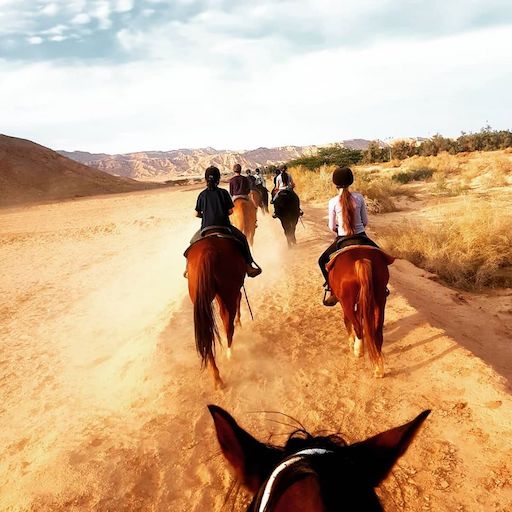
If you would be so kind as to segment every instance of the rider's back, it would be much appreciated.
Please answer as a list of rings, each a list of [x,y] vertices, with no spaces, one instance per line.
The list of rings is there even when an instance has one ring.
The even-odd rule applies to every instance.
[[[217,188],[203,190],[199,195],[197,200],[196,211],[202,212],[202,218],[201,229],[211,226],[230,226],[229,212],[233,205],[230,195],[227,190],[216,187]]]
[[[249,180],[246,176],[236,175],[230,179],[229,183],[230,189],[230,193],[232,197],[237,196],[249,195],[251,189]]]

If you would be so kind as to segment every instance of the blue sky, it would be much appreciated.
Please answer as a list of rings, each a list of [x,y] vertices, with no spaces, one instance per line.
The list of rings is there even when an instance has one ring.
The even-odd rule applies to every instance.
[[[112,152],[209,146],[238,149],[291,144],[320,144],[348,138],[382,138],[406,136],[427,136],[438,132],[448,135],[479,129],[488,123],[497,128],[512,128],[512,60],[509,49],[512,39],[512,2],[505,0],[429,0],[298,0],[294,1],[178,0],[0,0],[0,132],[34,140],[52,148]]]

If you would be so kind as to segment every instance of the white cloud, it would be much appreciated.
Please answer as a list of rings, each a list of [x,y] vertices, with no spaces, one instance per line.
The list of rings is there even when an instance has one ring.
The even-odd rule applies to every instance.
[[[55,16],[59,11],[59,7],[57,3],[53,2],[47,4],[41,9],[41,13],[48,16]]]
[[[72,25],[73,24],[80,25],[88,24],[90,22],[91,18],[88,13],[78,13],[80,14],[76,14],[71,20]]]
[[[94,7],[92,11],[92,15],[98,19],[100,28],[105,30],[111,27],[112,23],[110,18],[111,12],[111,6],[109,0],[99,0],[95,2]]]
[[[42,43],[43,41],[43,39],[39,36],[30,36],[32,37],[28,37],[27,40],[30,44],[34,45],[38,45]]]
[[[132,10],[134,6],[134,0],[116,0],[114,10],[118,12],[127,12]]]

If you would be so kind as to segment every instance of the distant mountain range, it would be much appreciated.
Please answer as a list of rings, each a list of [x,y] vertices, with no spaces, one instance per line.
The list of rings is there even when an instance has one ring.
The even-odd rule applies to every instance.
[[[60,200],[92,195],[126,192],[159,187],[159,184],[143,183],[124,177],[116,177],[69,159],[47,148],[30,141],[0,134],[0,206],[6,206]]]
[[[200,176],[208,166],[213,165],[219,167],[222,172],[230,172],[235,163],[240,163],[243,169],[253,169],[258,167],[281,163],[306,155],[310,155],[317,150],[319,146],[283,146],[285,147],[266,148],[262,147],[257,149],[239,152],[227,150],[217,150],[209,147],[200,149],[182,149],[166,151],[149,151],[114,155],[106,154],[96,154],[79,151],[70,152],[58,151],[61,155],[81,163],[113,175],[131,178],[142,181],[166,181],[186,177]],[[340,142],[346,147],[363,150],[367,148],[370,141],[363,139],[354,139]]]

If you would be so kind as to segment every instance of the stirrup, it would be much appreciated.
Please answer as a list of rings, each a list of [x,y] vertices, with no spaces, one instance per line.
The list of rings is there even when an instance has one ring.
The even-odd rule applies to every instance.
[[[330,307],[334,306],[338,303],[338,299],[337,298],[332,292],[328,285],[326,283],[323,300],[323,305]],[[327,295],[330,294],[329,296]]]
[[[262,273],[262,269],[260,268],[256,268],[252,267],[251,270],[247,270],[246,272],[248,277],[252,278],[256,277]]]

